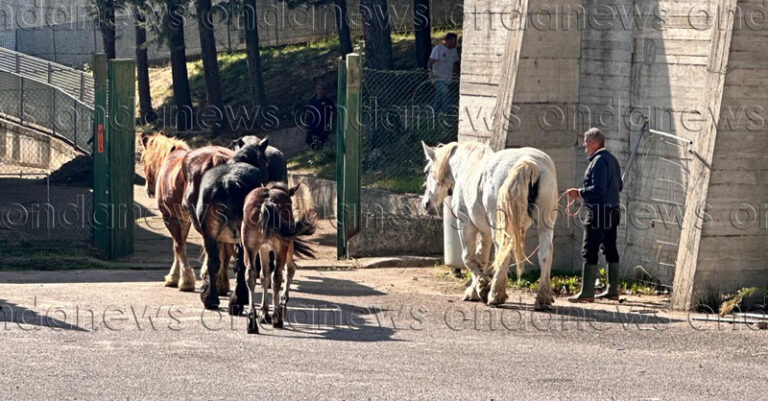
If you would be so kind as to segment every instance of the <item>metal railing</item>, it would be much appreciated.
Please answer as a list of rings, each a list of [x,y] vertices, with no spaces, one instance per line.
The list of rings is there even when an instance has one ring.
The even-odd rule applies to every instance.
[[[14,73],[0,70],[0,117],[62,140],[85,154],[91,154],[91,147],[89,143],[93,134],[93,108],[64,90],[52,85]]]
[[[47,84],[57,88],[83,103],[92,105],[94,97],[94,87],[92,75],[73,68],[3,48],[0,48],[0,70],[14,73],[25,78]]]

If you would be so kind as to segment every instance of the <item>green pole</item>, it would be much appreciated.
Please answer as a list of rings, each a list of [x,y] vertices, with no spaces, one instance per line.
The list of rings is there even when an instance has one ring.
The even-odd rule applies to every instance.
[[[337,236],[337,258],[342,259],[346,257],[346,233],[344,227],[344,172],[345,144],[344,131],[346,123],[346,64],[344,59],[338,61],[337,107],[338,112],[337,127],[337,156],[336,160],[337,206],[336,210]]]
[[[347,55],[346,66],[347,74],[346,85],[347,89],[346,98],[346,121],[344,133],[345,137],[345,160],[344,201],[345,209],[350,209],[350,216],[345,221],[345,231],[347,240],[359,232],[361,210],[360,206],[361,192],[361,142],[362,123],[361,110],[362,66],[362,57],[357,53],[351,53]]]
[[[106,126],[107,96],[107,57],[103,54],[95,54],[93,58],[93,69],[95,96],[94,95],[93,138],[93,219],[94,223],[93,228],[94,245],[103,252],[105,256],[109,255],[110,247],[109,228],[111,224],[111,214],[109,206],[108,190],[107,185],[109,181],[108,158],[108,153],[105,148],[107,132]]]
[[[108,109],[109,143],[108,141],[110,181],[109,185],[111,205],[113,209],[113,223],[111,234],[110,258],[115,259],[133,253],[134,228],[133,197],[133,180],[135,173],[135,93],[136,71],[134,61],[130,59],[115,59],[108,62]]]

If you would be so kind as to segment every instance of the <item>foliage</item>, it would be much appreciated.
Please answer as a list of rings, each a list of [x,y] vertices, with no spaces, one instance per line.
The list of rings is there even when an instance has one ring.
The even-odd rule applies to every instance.
[[[768,299],[768,289],[763,289],[755,287],[741,288],[737,293],[723,302],[720,307],[720,315],[724,316],[734,311],[734,310],[746,312],[756,310],[764,311],[766,306],[766,302]]]

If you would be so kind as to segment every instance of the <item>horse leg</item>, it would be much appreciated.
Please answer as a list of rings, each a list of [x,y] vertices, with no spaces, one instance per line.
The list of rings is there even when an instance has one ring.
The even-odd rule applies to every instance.
[[[511,255],[507,255],[507,257],[498,264],[491,283],[491,292],[487,302],[488,305],[499,305],[504,303],[508,297],[506,291],[506,283]],[[500,258],[500,252],[503,242],[498,240],[497,236],[501,236],[505,235],[504,230],[494,229],[492,236],[493,240],[492,241],[496,246],[496,258]]]
[[[270,323],[271,319],[269,315],[269,309],[268,292],[270,284],[270,272],[268,251],[264,252],[260,250],[259,253],[261,265],[261,273],[262,297],[262,301],[260,315],[260,323],[265,324]]]
[[[204,244],[207,255],[206,263],[208,274],[205,279],[203,287],[201,289],[201,297],[206,309],[217,310],[219,305],[219,299],[216,286],[216,281],[214,278],[219,270],[219,255],[218,244],[215,239],[205,238],[204,240]]]
[[[248,328],[247,330],[249,334],[259,334],[258,321],[258,317],[256,311],[256,296],[255,292],[257,284],[258,275],[257,273],[256,256],[259,252],[255,252],[246,246],[243,251],[244,255],[244,260],[246,271],[246,282],[248,286],[249,294],[249,299]],[[259,265],[257,269],[261,269]]]
[[[293,250],[294,248],[292,241],[289,246],[287,251],[285,271],[285,286],[282,291],[281,302],[286,309],[288,300],[289,302],[289,297],[290,287],[295,273],[298,267],[294,260]]]
[[[235,272],[236,270],[236,285],[229,302],[229,314],[233,316],[238,316],[242,314],[246,303],[249,296],[247,286],[245,282],[245,269],[243,247],[239,245],[235,245],[236,259]]]
[[[541,275],[539,281],[539,288],[535,303],[535,310],[548,310],[554,302],[554,293],[551,287],[551,267],[553,260],[553,236],[554,232],[551,227],[543,227],[540,223],[539,228],[539,240],[540,248],[538,252],[538,258],[541,271]]]
[[[230,249],[232,245],[224,243],[219,243],[219,270],[216,276],[218,295],[223,296],[229,294],[230,286],[228,273],[229,269],[229,262],[232,256]]]
[[[484,300],[487,296],[489,283],[480,263],[477,261],[476,254],[477,238],[478,230],[473,226],[469,224],[462,224],[459,231],[460,237],[462,244],[462,258],[465,265],[469,271],[472,277],[472,281],[469,287],[465,290],[464,301],[477,301]]]
[[[181,278],[179,284],[179,290],[182,291],[189,292],[194,291],[196,279],[194,271],[188,263],[186,252],[186,239],[191,226],[190,221],[186,221],[181,224],[180,238],[174,240],[174,249],[176,256],[180,262],[181,274]]]
[[[273,315],[272,324],[274,328],[283,328],[284,322],[284,309],[280,302],[281,298],[281,287],[282,283],[283,267],[286,263],[285,252],[280,252],[276,254],[276,266],[272,273],[272,283]]]
[[[174,259],[170,271],[164,278],[165,282],[165,286],[173,288],[178,287],[179,283],[181,258],[179,256],[179,238],[181,235],[181,228],[179,222],[172,217],[163,215],[164,219],[166,223],[166,227],[169,231],[172,237],[174,254]]]

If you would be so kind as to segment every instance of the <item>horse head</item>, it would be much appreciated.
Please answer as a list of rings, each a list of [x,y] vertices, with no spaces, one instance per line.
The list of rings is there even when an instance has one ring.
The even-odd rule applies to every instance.
[[[435,215],[440,213],[439,208],[452,189],[453,185],[452,178],[448,170],[448,160],[455,145],[439,146],[432,148],[422,141],[421,143],[427,160],[427,164],[425,169],[426,175],[425,188],[425,192],[422,198],[422,207],[430,214]]]
[[[173,138],[167,137],[163,131],[155,133],[142,133],[141,138],[141,142],[144,149],[142,153],[141,160],[144,166],[144,171],[146,180],[145,187],[145,191],[150,198],[154,198],[157,179],[157,175],[167,157],[173,152],[177,150],[190,150],[189,146],[184,142]]]
[[[233,142],[233,147],[237,146],[235,155],[231,158],[230,163],[246,163],[260,169],[266,174],[268,162],[267,164],[266,150],[269,145],[269,138],[260,139],[254,136],[247,136]]]

